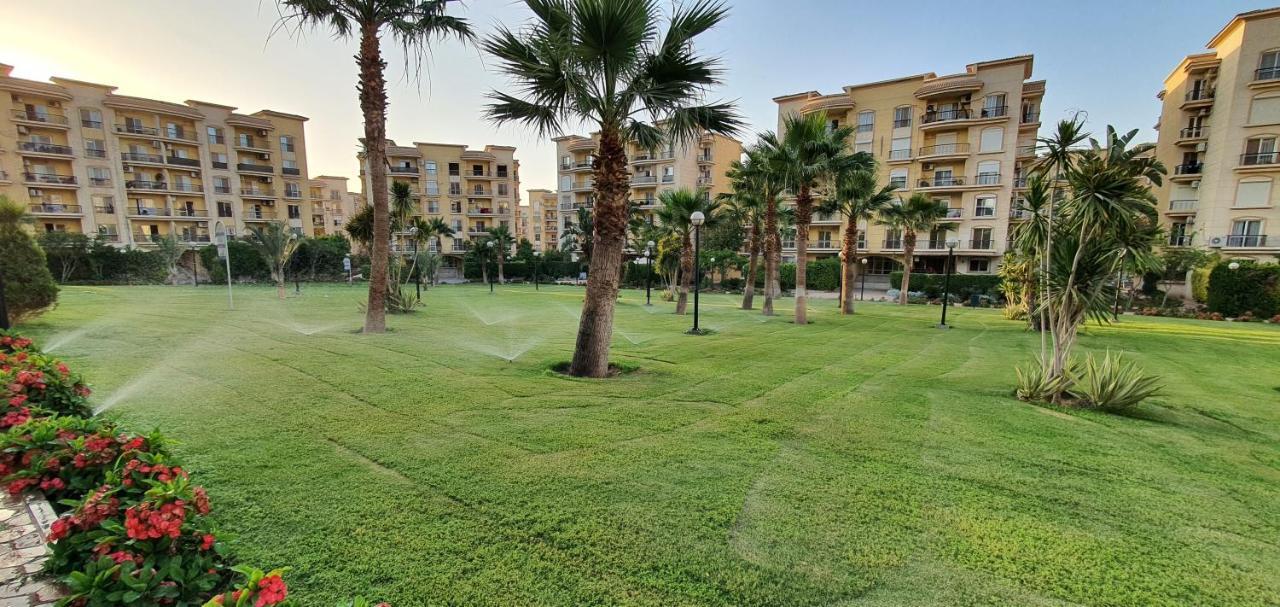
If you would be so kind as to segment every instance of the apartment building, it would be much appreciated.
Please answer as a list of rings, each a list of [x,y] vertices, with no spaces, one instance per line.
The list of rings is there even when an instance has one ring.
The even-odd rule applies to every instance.
[[[1168,178],[1158,191],[1162,221],[1169,234],[1169,247],[1204,247],[1234,258],[1274,260],[1280,249],[1280,189],[1275,183],[1280,174],[1280,150],[1276,150],[1280,129],[1280,8],[1240,13],[1207,43],[1208,52],[1186,56],[1168,76],[1158,97],[1163,103],[1158,129],[1157,157],[1171,170]]]
[[[528,194],[528,204],[516,206],[516,221],[519,228],[519,237],[528,240],[536,251],[559,250],[559,222],[557,206],[557,195],[554,191],[543,189],[529,189]]]
[[[311,218],[314,234],[318,236],[339,234],[346,236],[344,229],[348,220],[365,205],[363,197],[360,193],[348,191],[348,178],[344,177],[320,175],[310,181],[310,198],[312,202]]]
[[[742,142],[730,137],[706,133],[698,141],[687,144],[670,143],[658,150],[645,149],[631,143],[627,150],[631,179],[630,198],[651,221],[658,204],[658,195],[663,191],[682,188],[703,189],[712,197],[732,190],[726,172],[731,162],[741,158]],[[580,208],[591,208],[594,202],[592,168],[599,137],[597,132],[590,137],[572,135],[555,138],[558,162],[558,224],[561,233],[576,222],[576,211]]]
[[[38,231],[69,231],[95,235],[121,246],[152,246],[156,238],[171,235],[193,246],[209,242],[219,223],[233,234],[242,234],[248,225],[275,220],[285,221],[298,234],[312,235],[311,203],[303,186],[307,181],[304,117],[265,109],[250,115],[236,113],[234,107],[193,100],[181,104],[115,94],[115,87],[60,78],[42,82],[11,77],[12,66],[0,65],[0,193],[28,207]]]
[[[903,198],[922,192],[948,205],[952,229],[917,235],[915,270],[941,273],[945,268],[948,238],[958,238],[955,271],[969,273],[994,273],[1007,246],[1010,223],[1019,219],[1014,201],[1025,185],[1024,174],[1034,156],[1045,81],[1031,81],[1033,56],[1027,55],[969,64],[963,73],[940,76],[930,73],[877,82],[845,86],[840,93],[824,95],[814,91],[777,97],[779,132],[787,115],[825,112],[832,126],[852,125],[855,129],[853,151],[871,153],[878,161],[880,185],[893,183]],[[901,267],[902,234],[873,222],[860,228],[859,256],[868,257],[867,273],[881,276]],[[842,217],[816,214],[809,232],[809,260],[837,255],[841,245]],[[784,259],[795,260],[794,237],[784,238]]]
[[[520,202],[519,177],[519,162],[515,158],[516,147],[487,145],[481,150],[469,149],[466,145],[438,143],[414,143],[410,146],[401,146],[388,139],[388,188],[395,182],[408,183],[415,199],[416,217],[443,218],[455,233],[452,237],[443,239],[442,250],[437,252],[434,238],[429,244],[430,250],[443,255],[441,273],[444,278],[460,277],[461,263],[470,241],[486,236],[487,230],[505,225],[514,235],[517,231],[514,220],[515,208]],[[359,153],[364,200],[372,200],[364,153]],[[405,234],[398,234],[396,242],[397,247],[405,247]]]

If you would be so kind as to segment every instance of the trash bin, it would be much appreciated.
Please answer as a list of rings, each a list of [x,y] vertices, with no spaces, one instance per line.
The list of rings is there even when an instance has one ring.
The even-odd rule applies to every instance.
[[[981,299],[980,295],[975,293],[976,294],[971,294],[968,305],[970,307],[979,307],[981,303]]]

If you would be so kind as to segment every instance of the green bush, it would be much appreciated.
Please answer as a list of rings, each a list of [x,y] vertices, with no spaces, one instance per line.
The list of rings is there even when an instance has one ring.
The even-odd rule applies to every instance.
[[[265,259],[254,247],[245,241],[232,239],[228,241],[228,247],[232,275],[234,280],[266,281],[270,279],[270,269]],[[201,261],[208,272],[211,282],[226,282],[226,262],[217,256],[217,246],[209,245],[199,251]],[[341,260],[338,267],[341,268]]]
[[[1280,264],[1261,264],[1251,261],[1238,261],[1239,267],[1235,270],[1230,269],[1229,262],[1218,263],[1213,269],[1209,277],[1207,300],[1208,309],[1228,317],[1236,317],[1248,312],[1256,317],[1267,318],[1280,313]]]
[[[1109,351],[1099,359],[1090,354],[1082,361],[1072,365],[1067,372],[1071,384],[1068,390],[1081,406],[1112,411],[1128,408],[1157,393],[1161,387],[1158,378],[1147,374],[1133,362],[1124,360],[1120,355],[1112,355]]]
[[[48,267],[45,255],[32,237],[21,225],[25,212],[21,207],[0,196],[0,275],[4,281],[4,292],[9,324],[14,324],[51,308],[57,303],[58,288]]]
[[[1209,279],[1212,268],[1197,268],[1192,271],[1191,280],[1191,293],[1194,300],[1199,303],[1204,304],[1208,301]]]
[[[953,273],[950,279],[949,292],[960,301],[968,301],[972,295],[986,296],[996,300],[1002,298],[1001,278],[996,275],[974,274],[961,274]],[[922,292],[930,299],[941,298],[946,278],[944,274],[912,273],[908,289],[912,292]],[[897,271],[890,274],[890,287],[897,288],[901,284],[902,272]]]

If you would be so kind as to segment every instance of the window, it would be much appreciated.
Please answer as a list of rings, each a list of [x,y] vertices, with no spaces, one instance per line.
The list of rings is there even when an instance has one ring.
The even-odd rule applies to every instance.
[[[458,182],[450,182],[449,187],[449,194],[454,196],[461,195],[461,184]]]
[[[911,158],[911,138],[909,137],[892,138],[891,143],[890,160],[903,160]]]
[[[100,111],[92,108],[80,108],[81,123],[82,127],[91,128],[102,128],[102,115]]]
[[[206,128],[207,138],[207,142],[210,144],[221,144],[225,143],[225,140],[222,129],[214,126],[210,126]]]
[[[1256,73],[1255,80],[1268,80],[1280,78],[1280,50],[1272,50],[1261,53],[1259,68]]]
[[[465,244],[463,238],[453,238],[452,243],[452,247],[454,251],[460,251],[465,250]],[[454,231],[461,231],[461,224],[459,223],[454,226]]]
[[[298,168],[296,160],[284,159],[282,163],[283,168],[288,169],[296,169]]]
[[[450,205],[450,209],[451,213],[457,214],[462,212],[462,205],[461,201],[451,201]]]
[[[996,197],[984,197],[976,198],[975,204],[974,217],[994,217],[996,213]]]
[[[867,133],[872,131],[874,127],[874,111],[863,111],[858,113],[857,118],[857,122],[856,133]]]
[[[451,176],[460,176],[460,167],[459,163],[454,163],[450,162],[452,163],[448,163],[448,174]]]
[[[978,163],[976,181],[977,185],[989,185],[998,184],[1000,180],[1000,163],[997,161],[983,161]]]
[[[1004,129],[1001,127],[992,127],[981,130],[979,153],[994,152],[1000,152],[1003,148],[1003,137]]]
[[[832,247],[832,238],[833,232],[830,230],[819,230],[816,247],[822,249],[827,249]]]
[[[425,161],[425,170],[427,175],[431,177],[436,176],[438,172],[437,163],[434,161]]]
[[[1227,239],[1227,247],[1258,247],[1266,245],[1266,236],[1262,234],[1262,219],[1240,219],[1233,222],[1231,235]]]
[[[981,250],[991,249],[993,245],[991,228],[974,228],[971,233],[972,237],[969,248]]]
[[[227,168],[228,160],[227,154],[222,152],[211,152],[211,158],[215,169],[216,168]]]
[[[144,133],[145,131],[140,119],[135,117],[125,117],[125,128],[127,132],[134,133]]]
[[[90,139],[85,139],[85,153],[87,157],[100,158],[106,158],[106,148],[104,140]]]
[[[497,194],[500,196],[508,196],[508,184],[504,183],[499,183],[497,186]]]
[[[181,139],[185,137],[183,126],[170,122],[166,124],[165,131],[166,137],[173,139]]]
[[[912,116],[913,108],[910,106],[901,106],[894,109],[894,128],[910,127],[912,123]]]
[[[568,155],[561,156],[560,164],[561,170],[567,170],[572,168],[573,164],[572,157]]]
[[[895,169],[890,172],[889,183],[891,185],[898,189],[905,189],[907,184],[908,174],[907,169]]]
[[[433,180],[425,182],[425,191],[427,195],[432,196],[439,196],[439,191],[438,182]]]
[[[1245,152],[1241,160],[1241,165],[1256,165],[1277,164],[1276,138],[1272,136],[1250,138],[1246,142]]]
[[[217,201],[217,210],[218,216],[223,218],[232,217],[232,206],[230,202],[224,201]]]
[[[240,133],[237,137],[238,146],[242,147],[251,148],[256,147],[254,144],[254,139],[251,134],[244,133]]]
[[[105,214],[114,214],[115,212],[113,196],[93,195],[92,200],[95,212]]]
[[[96,186],[106,186],[111,184],[111,170],[105,167],[89,167],[89,172],[90,184]]]
[[[996,93],[985,96],[984,103],[981,113],[981,118],[989,118],[1002,117],[1007,115],[1006,95],[1002,93]]]
[[[872,142],[868,141],[866,142],[861,142],[855,143],[854,147],[854,151],[860,153],[873,154],[873,147]]]
[[[231,189],[230,180],[224,176],[213,176],[214,192],[220,194],[231,194]]]
[[[497,177],[502,178],[508,177],[508,169],[507,165],[503,164],[499,164],[496,169],[496,173]]]
[[[287,135],[283,135],[279,137],[280,149],[283,152],[295,152],[294,143],[294,137]]]
[[[871,275],[887,275],[900,269],[900,263],[890,258],[884,257],[870,257],[867,266],[867,273]]]
[[[286,207],[289,219],[299,219],[301,216],[300,210],[300,206],[295,204],[291,204]]]
[[[439,202],[435,200],[429,200],[427,204],[427,212],[430,214],[439,214]]]
[[[1274,124],[1280,124],[1280,96],[1276,95],[1255,97],[1252,101],[1249,117],[1249,122],[1251,125]]]
[[[289,198],[300,198],[301,196],[300,188],[299,184],[295,183],[287,183],[285,187],[285,196]]]
[[[968,271],[971,273],[988,273],[990,270],[990,262],[988,259],[974,258],[970,258],[968,265]]]
[[[885,233],[885,239],[883,248],[888,249],[902,249],[902,232],[897,229],[887,229]]]
[[[1238,184],[1234,208],[1262,208],[1270,206],[1271,187],[1272,183],[1271,179],[1242,181]]]

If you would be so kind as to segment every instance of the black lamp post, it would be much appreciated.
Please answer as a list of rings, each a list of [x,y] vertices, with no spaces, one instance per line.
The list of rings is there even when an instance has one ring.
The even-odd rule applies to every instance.
[[[488,280],[491,295],[494,291],[494,281],[496,277],[490,275]],[[494,252],[495,242],[492,240],[488,240],[486,244],[491,254]],[[487,259],[483,262],[487,264]]]
[[[954,250],[958,243],[958,239],[954,238],[950,238],[946,242],[948,249],[947,265],[944,280],[943,305],[940,324],[937,327],[941,329],[949,329],[946,319],[949,302],[949,285],[954,263]]]
[[[538,262],[541,256],[541,251],[536,251],[533,253],[534,259],[534,269],[535,291],[540,290],[539,284],[538,269]]]
[[[653,272],[653,266],[655,259],[654,250],[655,242],[651,240],[647,242],[646,251],[647,270],[646,279],[646,306],[651,306],[651,284]]]
[[[699,325],[699,299],[701,278],[700,273],[700,228],[705,221],[705,215],[700,211],[696,211],[691,214],[690,219],[695,231],[694,239],[695,241],[695,267],[694,280],[695,284],[694,297],[694,313],[693,326],[690,332],[694,334],[700,334],[701,332]]]
[[[860,268],[860,293],[859,300],[863,302],[865,295],[866,269],[866,265],[868,262],[868,258],[863,257],[859,260]]]
[[[846,256],[844,251],[842,250],[837,254],[840,261],[840,268],[837,272],[837,309],[843,311],[843,269]]]
[[[295,271],[295,294],[300,296],[300,272]],[[298,235],[296,232],[291,235],[290,240],[298,240]]]
[[[413,264],[410,266],[414,269],[415,277],[414,275],[416,295],[417,301],[421,301],[421,284],[419,276],[420,270],[416,265],[418,249],[417,251],[418,242],[417,240],[418,230],[417,226],[412,226],[408,229],[412,240],[412,244]]]

